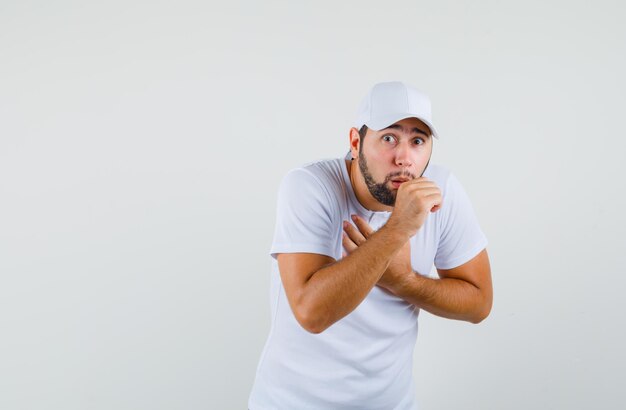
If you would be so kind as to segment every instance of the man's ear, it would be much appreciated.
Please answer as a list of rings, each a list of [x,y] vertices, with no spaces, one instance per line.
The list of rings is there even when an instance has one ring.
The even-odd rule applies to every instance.
[[[356,128],[352,127],[349,133],[350,147],[352,158],[354,159],[358,158],[361,140],[360,142],[360,136],[358,131]]]

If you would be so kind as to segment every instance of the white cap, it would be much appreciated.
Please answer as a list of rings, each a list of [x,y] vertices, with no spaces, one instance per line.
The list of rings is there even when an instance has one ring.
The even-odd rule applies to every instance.
[[[416,89],[401,82],[384,82],[374,85],[367,95],[362,101],[357,113],[357,117],[354,125],[358,130],[364,125],[376,131],[383,129],[403,119],[413,117],[418,119],[428,126],[433,136],[438,138],[438,135],[432,123],[431,116],[431,102],[427,95]]]

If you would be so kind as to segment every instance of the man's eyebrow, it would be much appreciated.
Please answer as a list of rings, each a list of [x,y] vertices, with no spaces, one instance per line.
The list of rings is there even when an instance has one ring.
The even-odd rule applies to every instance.
[[[412,129],[412,132],[415,133],[421,134],[427,137],[431,136],[422,130],[416,127]],[[390,129],[394,129],[403,130],[403,127],[398,124],[393,124],[382,130]]]

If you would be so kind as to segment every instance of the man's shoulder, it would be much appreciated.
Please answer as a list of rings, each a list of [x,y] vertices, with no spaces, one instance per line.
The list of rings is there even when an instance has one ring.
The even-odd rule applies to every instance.
[[[292,169],[286,174],[281,183],[279,190],[279,201],[286,201],[292,204],[300,204],[302,208],[313,206],[313,204],[326,208],[331,212],[336,212],[342,208],[342,203],[346,202],[346,185],[341,165],[345,167],[345,163],[343,159],[324,159],[319,161],[310,162],[298,167]]]
[[[291,169],[287,174],[285,178],[294,179],[298,181],[298,183],[316,182],[321,186],[327,188],[342,189],[343,185],[343,175],[341,167],[345,167],[345,163],[343,159],[339,158],[333,158],[331,159],[322,159],[306,163],[298,167]]]
[[[304,169],[314,174],[332,174],[341,175],[341,166],[345,166],[345,161],[340,158],[327,158],[313,161],[303,164],[300,168]]]

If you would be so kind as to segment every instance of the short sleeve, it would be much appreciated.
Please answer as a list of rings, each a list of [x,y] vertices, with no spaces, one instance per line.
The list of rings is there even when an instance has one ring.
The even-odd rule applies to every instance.
[[[274,259],[278,253],[314,253],[326,255],[335,258],[335,246],[337,234],[337,224],[334,219],[338,217],[335,211],[336,207],[326,189],[315,175],[303,168],[299,168],[289,172],[283,179],[280,185],[278,193],[276,223],[274,237],[270,253]]]
[[[434,261],[435,266],[440,269],[451,269],[469,261],[487,246],[487,240],[479,225],[469,198],[461,185],[454,175],[450,174],[447,180],[443,198],[440,223],[440,237]]]

